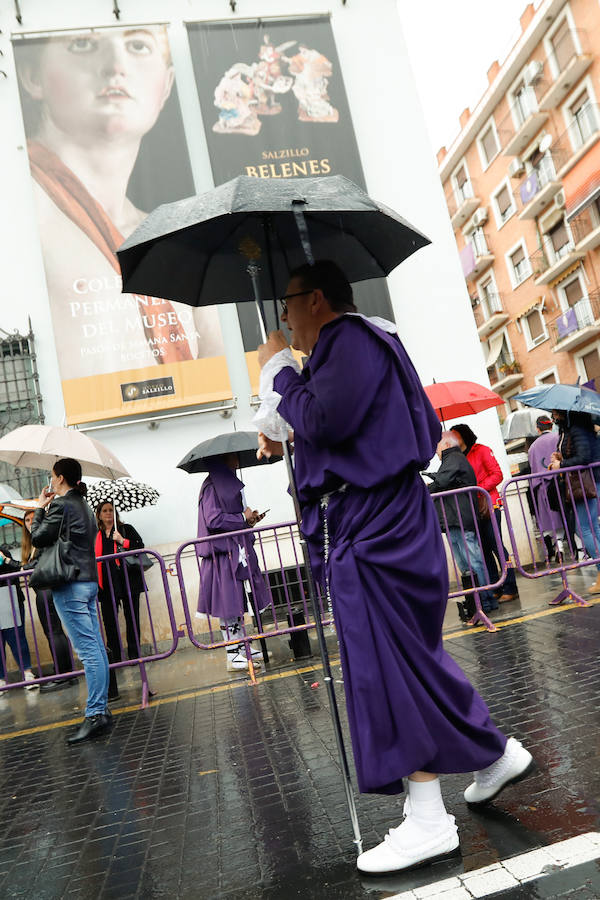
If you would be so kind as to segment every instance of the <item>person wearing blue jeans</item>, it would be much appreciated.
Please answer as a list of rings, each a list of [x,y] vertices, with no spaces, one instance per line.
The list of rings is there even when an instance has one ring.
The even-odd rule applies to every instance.
[[[449,527],[447,533],[458,568],[463,576],[474,574],[479,585],[483,585],[489,582],[485,570],[482,552],[475,531],[461,531],[461,527]],[[498,607],[494,593],[488,590],[480,592],[482,607],[486,613]]]
[[[50,489],[45,488],[40,496],[32,525],[31,536],[33,545],[41,550],[39,566],[44,562],[44,548],[51,547],[68,534],[71,543],[69,558],[77,573],[75,578],[52,589],[55,606],[63,626],[83,664],[88,690],[85,718],[75,733],[68,738],[68,743],[74,744],[94,737],[107,729],[112,719],[107,707],[109,672],[108,658],[101,635],[96,604],[98,589],[95,552],[96,522],[91,510],[85,501],[86,486],[81,481],[82,470],[79,462],[70,458],[58,459],[52,470]]]
[[[556,470],[577,466],[587,466],[596,461],[597,456],[596,443],[596,435],[591,415],[587,413],[552,409],[552,419],[559,428],[559,439],[556,451],[551,454],[549,469]],[[600,527],[598,521],[598,507],[597,490],[594,477],[594,470],[584,469],[574,473],[565,473],[565,501],[573,506],[575,520],[574,524],[581,537],[588,556],[595,558],[600,557]],[[596,581],[588,591],[592,594],[600,594],[600,565],[597,565],[598,574]]]

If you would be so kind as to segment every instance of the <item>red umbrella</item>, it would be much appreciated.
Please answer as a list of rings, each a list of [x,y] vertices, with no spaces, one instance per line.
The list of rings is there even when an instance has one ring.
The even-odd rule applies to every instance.
[[[500,395],[481,385],[468,381],[453,381],[442,383],[435,383],[425,386],[424,389],[441,422],[447,419],[460,418],[478,413],[494,406],[502,405],[504,401]]]

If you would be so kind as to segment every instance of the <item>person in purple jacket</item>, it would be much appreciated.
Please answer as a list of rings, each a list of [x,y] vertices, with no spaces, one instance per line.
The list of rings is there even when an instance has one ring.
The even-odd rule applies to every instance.
[[[492,800],[507,785],[523,777],[533,763],[530,753],[514,738],[507,739],[491,720],[487,706],[443,647],[442,627],[448,592],[448,569],[434,505],[419,473],[432,459],[442,430],[393,324],[356,315],[351,286],[335,262],[322,261],[296,269],[287,287],[282,318],[291,333],[292,346],[310,358],[299,374],[282,331],[273,332],[258,351],[259,364],[272,375],[272,388],[280,398],[277,410],[293,430],[296,479],[302,508],[302,523],[317,576],[329,584],[339,641],[350,730],[360,792],[395,795],[407,790],[403,823],[389,831],[383,842],[358,856],[357,868],[366,875],[396,872],[460,852],[455,818],[445,811],[438,774],[474,772],[474,782],[464,791],[467,803],[478,804]],[[259,456],[282,451],[275,440],[259,435]]]
[[[197,611],[201,614],[219,618],[224,642],[242,636],[242,625],[246,604],[245,582],[249,583],[255,609],[262,610],[269,604],[269,594],[253,547],[254,537],[250,534],[224,538],[198,544],[197,551],[202,560],[200,566],[200,587]],[[242,495],[244,484],[235,474],[240,462],[236,453],[214,458],[200,492],[198,504],[198,537],[250,529],[260,518],[257,511],[244,506]],[[227,668],[233,670],[248,668],[245,644],[227,646]],[[260,651],[251,650],[254,664],[259,664]]]

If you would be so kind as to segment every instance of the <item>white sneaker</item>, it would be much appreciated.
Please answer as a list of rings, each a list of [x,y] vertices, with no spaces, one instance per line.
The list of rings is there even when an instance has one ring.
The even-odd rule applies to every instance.
[[[24,672],[24,680],[27,682],[35,682],[36,677],[30,668]],[[36,683],[25,684],[25,690],[32,690],[37,688],[40,686]]]
[[[390,874],[427,865],[443,859],[459,856],[459,840],[454,816],[446,814],[446,821],[441,823],[432,836],[432,828],[415,822],[409,815],[401,825],[389,831],[381,844],[357,856],[357,868],[361,873],[369,875],[379,875]]]
[[[248,661],[245,654],[237,650],[233,652],[227,652],[226,656],[227,660],[227,671],[236,670],[248,669]]]
[[[530,772],[534,765],[532,756],[520,742],[513,738],[509,738],[503,756],[490,766],[474,773],[474,782],[468,786],[464,793],[464,800],[471,805],[484,804],[494,799],[506,786],[518,782]]]
[[[7,683],[5,679],[0,679],[0,688],[3,687],[5,687]]]

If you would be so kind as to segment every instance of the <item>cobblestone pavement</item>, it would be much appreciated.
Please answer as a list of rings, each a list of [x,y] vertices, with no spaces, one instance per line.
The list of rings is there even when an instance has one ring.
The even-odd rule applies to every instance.
[[[0,897],[47,898],[235,898],[271,900],[382,897],[414,891],[413,896],[434,896],[435,887],[424,887],[565,839],[600,830],[600,681],[597,662],[600,645],[600,604],[589,608],[552,610],[500,629],[496,634],[452,633],[446,646],[486,698],[496,723],[525,742],[536,758],[538,771],[483,812],[468,811],[461,797],[469,776],[445,776],[443,782],[448,809],[458,817],[463,859],[385,881],[361,880],[355,872],[355,859],[326,698],[316,659],[303,668],[283,667],[264,676],[255,688],[245,680],[163,697],[146,710],[116,710],[113,732],[93,742],[67,749],[64,741],[71,727],[51,722],[34,731],[0,734]],[[496,896],[509,897],[600,897],[600,875],[593,861]],[[373,846],[400,818],[402,798],[360,796],[358,808],[365,847]],[[446,892],[447,900],[471,895]]]

